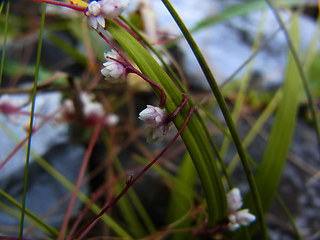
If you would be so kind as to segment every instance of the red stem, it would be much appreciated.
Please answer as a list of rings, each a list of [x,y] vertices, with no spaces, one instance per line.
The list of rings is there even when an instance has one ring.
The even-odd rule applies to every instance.
[[[87,11],[87,7],[84,7],[73,4],[60,2],[52,0],[30,0],[28,1],[40,2],[47,3],[59,6],[66,7],[70,8],[74,10],[83,12]]]
[[[126,69],[128,69],[128,73],[134,73],[141,77],[142,78],[152,86],[156,88],[160,91],[161,97],[161,99],[159,105],[160,108],[163,108],[167,97],[165,92],[162,87],[154,82],[146,76],[132,66],[131,66]]]
[[[82,181],[86,171],[93,148],[100,134],[103,123],[101,122],[96,125],[91,140],[90,140],[88,148],[84,157],[78,177],[76,185],[74,190],[73,191],[72,197],[68,206],[67,212],[64,219],[58,238],[59,240],[63,240],[64,239],[68,224],[76,198],[82,183]]]
[[[6,158],[0,165],[0,169],[17,153],[20,148],[24,146],[24,145],[27,141],[29,137],[27,135],[15,148]],[[59,108],[59,109],[49,116],[43,118],[45,119],[39,124],[37,128],[34,128],[32,134],[34,134],[39,130],[48,122],[53,119],[56,114],[63,109],[61,108]],[[30,116],[30,113],[29,114]]]
[[[130,29],[132,28],[130,28],[125,24],[121,21],[119,19],[115,18],[116,19],[113,19],[117,24],[123,28],[136,39],[143,45],[145,45],[145,44],[141,38]]]
[[[110,48],[112,48],[118,53],[121,58],[125,63],[125,65],[130,66],[131,65],[129,61],[126,58],[116,46],[108,39],[100,32],[97,33],[112,47]],[[125,67],[127,66],[123,66]]]
[[[80,239],[79,240],[84,238],[85,236],[97,222],[103,214],[107,211],[116,203],[123,197],[133,184],[137,182],[143,175],[146,172],[150,169],[169,148],[176,140],[178,138],[185,127],[191,116],[194,111],[194,107],[191,107],[188,114],[179,131],[178,132],[164,149],[157,155],[155,159],[148,164],[137,176],[128,180],[124,189],[109,203],[102,209],[98,215],[93,218],[83,227],[75,234],[72,237],[72,239],[76,238]],[[185,101],[185,98],[180,106],[185,105],[187,101]],[[183,97],[187,98],[185,95]]]
[[[170,123],[186,104],[188,102],[188,98],[186,94],[182,93],[183,98],[182,102],[171,115],[167,118],[166,123],[166,124]]]

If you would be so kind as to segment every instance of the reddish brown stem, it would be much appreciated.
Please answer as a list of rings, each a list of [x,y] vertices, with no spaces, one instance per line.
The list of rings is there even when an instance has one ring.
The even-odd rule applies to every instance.
[[[73,209],[76,198],[82,183],[82,180],[84,176],[94,146],[100,134],[103,123],[101,122],[96,125],[94,132],[90,141],[89,144],[88,148],[84,157],[78,177],[76,185],[74,190],[73,191],[72,197],[69,204],[61,229],[59,235],[58,239],[60,240],[64,239],[66,230],[67,230],[68,223],[71,216],[72,209]]]
[[[166,123],[167,124],[171,122],[181,110],[186,104],[188,102],[188,98],[186,94],[182,93],[183,98],[182,102],[171,115],[167,118]]]
[[[6,158],[0,165],[0,169],[17,153],[19,149],[23,147],[28,140],[29,137],[27,135],[15,148]],[[49,116],[45,117],[41,123],[36,127],[38,128],[34,128],[32,134],[34,134],[43,127],[43,126],[54,118],[56,114],[62,110],[62,108],[59,108],[59,109]],[[30,116],[30,113],[29,114]]]
[[[156,163],[176,140],[178,138],[188,122],[191,116],[194,111],[194,107],[191,107],[188,114],[179,131],[178,132],[164,149],[157,155],[155,159],[148,164],[137,176],[128,180],[124,189],[109,203],[103,208],[97,216],[96,216],[76,233],[72,237],[72,239],[76,238],[80,239],[79,240],[84,238],[85,236],[97,222],[103,214],[104,214],[116,203],[122,198],[131,187],[131,186],[139,180],[143,175],[146,172]],[[178,108],[181,110],[184,105],[188,102],[185,99],[187,98],[184,94],[184,99],[181,105]]]
[[[161,86],[157,84],[150,79],[139,71],[132,66],[131,66],[127,68],[128,73],[134,73],[141,77],[142,78],[152,86],[159,90],[161,95],[161,99],[159,105],[160,108],[163,108],[166,100],[166,95],[165,91],[161,88]]]
[[[52,0],[30,0],[28,1],[40,2],[47,3],[59,6],[66,7],[70,8],[74,10],[83,12],[87,11],[87,7],[84,7],[73,4],[60,2]]]

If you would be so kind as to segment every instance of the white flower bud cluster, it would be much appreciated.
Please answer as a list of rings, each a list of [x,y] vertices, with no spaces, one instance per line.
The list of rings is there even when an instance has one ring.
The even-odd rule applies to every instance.
[[[233,188],[227,193],[228,209],[228,217],[229,221],[230,221],[228,226],[229,230],[233,231],[237,229],[242,226],[246,226],[250,224],[251,222],[255,221],[256,217],[254,215],[250,214],[248,209],[245,209],[239,210],[242,206],[243,203],[242,200],[240,192],[238,188]]]
[[[94,94],[82,93],[80,95],[80,99],[82,103],[83,110],[83,114],[85,118],[87,123],[95,123],[103,120],[103,124],[109,126],[113,126],[117,124],[119,120],[118,116],[114,114],[112,114],[106,115],[106,114],[103,107],[101,103],[97,102],[94,101]],[[75,111],[73,102],[69,99],[68,99],[64,101],[65,111],[64,113],[68,116],[73,116]]]
[[[168,125],[166,121],[168,117],[168,115],[165,109],[157,107],[155,107],[151,105],[147,105],[147,108],[140,112],[139,115],[139,119],[145,122],[148,126],[150,130],[149,136],[148,139],[150,141],[156,141],[161,140],[164,135],[165,135],[167,131]]]
[[[119,55],[116,51],[112,49],[112,50],[107,53],[104,53],[104,56],[107,60],[107,62],[103,63],[104,67],[101,70],[102,75],[104,75],[106,79],[111,79],[109,78],[116,79],[123,78],[125,77],[124,74],[125,69],[123,65],[115,60],[120,60],[121,59]]]
[[[88,9],[86,13],[86,16],[88,16],[88,22],[91,27],[95,29],[97,29],[99,25],[103,28],[105,27],[105,19],[112,19],[118,17],[124,10],[128,5],[129,4],[129,0],[102,0],[100,1],[91,1],[88,5]]]

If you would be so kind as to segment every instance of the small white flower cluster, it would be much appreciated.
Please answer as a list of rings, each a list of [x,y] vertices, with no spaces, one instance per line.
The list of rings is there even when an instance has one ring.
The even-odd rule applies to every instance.
[[[104,53],[104,57],[105,57],[107,61],[104,63],[102,64],[105,66],[101,70],[102,75],[104,75],[106,79],[111,79],[109,78],[115,79],[119,79],[119,78],[123,79],[125,77],[125,73],[124,75],[125,70],[124,66],[120,63],[114,60],[115,59],[120,61],[121,59],[119,55],[116,51],[112,49],[112,50],[107,53]]]
[[[88,22],[91,27],[95,29],[97,29],[99,25],[103,28],[105,27],[105,19],[112,19],[118,17],[128,5],[129,4],[129,0],[103,0],[99,1],[91,1],[88,5],[88,9],[86,13],[86,16],[88,16]]]
[[[139,115],[139,119],[145,122],[149,128],[148,141],[157,141],[161,140],[166,133],[168,128],[168,124],[166,121],[168,117],[168,115],[165,109],[157,107],[155,107],[151,105],[147,105],[147,108],[140,112]]]
[[[250,214],[248,209],[245,209],[239,210],[242,206],[243,203],[242,200],[239,189],[237,188],[233,188],[227,193],[228,209],[228,217],[229,221],[230,221],[228,226],[229,230],[233,231],[237,229],[241,226],[246,226],[250,224],[251,222],[255,221],[256,217],[254,215]]]
[[[103,107],[101,103],[97,102],[94,101],[94,94],[82,93],[80,95],[80,99],[82,103],[83,107],[83,114],[87,123],[89,124],[93,124],[103,120],[103,124],[109,126],[113,126],[117,124],[119,120],[118,116],[114,114],[112,114],[106,115],[106,114]],[[64,113],[68,116],[73,116],[75,112],[74,106],[73,102],[69,99],[68,99],[64,101],[64,106],[65,108]]]

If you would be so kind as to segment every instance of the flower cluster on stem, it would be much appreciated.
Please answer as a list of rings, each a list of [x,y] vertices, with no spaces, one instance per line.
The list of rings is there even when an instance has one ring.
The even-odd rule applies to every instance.
[[[151,105],[147,105],[147,108],[140,112],[139,115],[139,119],[143,121],[147,124],[148,128],[148,136],[147,140],[152,142],[154,141],[158,141],[162,139],[166,133],[168,129],[168,125],[167,118],[168,120],[168,115],[167,111],[163,108],[157,107]]]
[[[112,19],[118,17],[128,5],[129,4],[129,0],[102,0],[100,1],[91,1],[88,5],[88,9],[85,14],[88,16],[88,22],[91,27],[97,30],[100,25],[103,29],[105,26],[105,19]]]
[[[104,63],[103,64],[104,68],[101,69],[101,74],[105,76],[106,79],[123,79],[126,77],[124,65],[120,62],[121,60],[120,56],[119,55],[116,51],[112,49],[112,50],[107,53],[104,53],[104,57],[105,57],[107,61]]]
[[[87,125],[93,125],[99,122],[100,122],[104,123],[102,124],[108,126],[113,126],[117,124],[119,120],[118,116],[114,114],[106,114],[103,107],[101,103],[97,102],[94,101],[94,95],[83,92],[80,94],[80,98],[82,105],[82,109],[84,117],[85,123]],[[64,101],[64,110],[63,114],[65,119],[74,119],[75,117],[75,109],[73,101],[69,99],[68,99]]]
[[[233,188],[227,193],[228,209],[228,220],[229,218],[228,229],[232,231],[233,231],[241,227],[242,226],[246,226],[250,224],[251,222],[255,221],[256,217],[252,214],[250,214],[248,209],[239,209],[241,208],[243,204],[240,192],[241,191],[237,188]]]

